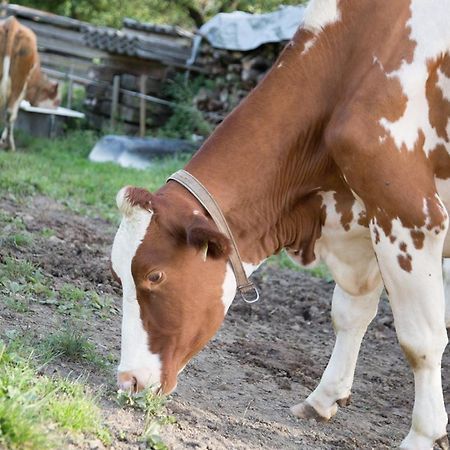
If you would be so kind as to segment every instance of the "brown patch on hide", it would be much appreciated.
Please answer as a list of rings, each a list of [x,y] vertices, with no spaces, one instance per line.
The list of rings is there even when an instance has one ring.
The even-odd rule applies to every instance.
[[[345,231],[350,231],[350,225],[353,220],[353,213],[352,208],[355,201],[354,198],[350,197],[346,191],[341,190],[334,193],[335,206],[336,212],[341,215],[340,221]]]
[[[449,137],[447,131],[447,125],[450,118],[450,101],[445,97],[439,84],[439,78],[443,76],[449,77],[448,73],[450,65],[450,56],[447,54],[442,56],[435,61],[428,64],[429,77],[426,84],[426,95],[429,107],[429,119],[430,123],[435,130],[438,136],[449,142]]]
[[[411,235],[413,242],[413,243],[416,249],[422,249],[424,244],[425,234],[421,231],[413,230],[411,231]]]
[[[398,261],[401,268],[407,272],[411,272],[412,270],[412,266],[411,261],[412,263],[412,259],[411,255],[407,254],[405,255],[402,254],[398,255]]]

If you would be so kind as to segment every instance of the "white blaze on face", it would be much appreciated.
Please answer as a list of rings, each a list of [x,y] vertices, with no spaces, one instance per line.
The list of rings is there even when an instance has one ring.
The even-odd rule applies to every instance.
[[[117,203],[123,214],[123,218],[114,240],[111,258],[113,269],[121,280],[123,292],[123,308],[121,354],[120,364],[118,370],[120,372],[133,371],[139,378],[139,382],[145,385],[160,384],[161,364],[159,355],[151,353],[149,349],[149,337],[140,318],[140,309],[137,299],[136,288],[131,271],[132,260],[148,229],[153,213],[138,207],[132,207],[124,198],[124,190],[121,190],[117,197]]]
[[[424,150],[427,154],[439,144],[448,145],[443,139],[438,137],[436,131],[429,122],[429,107],[426,95],[426,82],[428,78],[428,63],[433,61],[450,50],[450,29],[448,25],[450,18],[450,0],[411,0],[411,17],[406,25],[410,28],[410,39],[416,43],[413,58],[410,63],[403,61],[401,67],[397,70],[388,74],[388,78],[396,78],[400,81],[403,92],[407,99],[406,109],[402,117],[393,123],[383,117],[379,122],[393,138],[398,149],[404,144],[411,152],[419,136],[419,131],[423,132],[425,136]],[[444,96],[450,95],[444,92]]]

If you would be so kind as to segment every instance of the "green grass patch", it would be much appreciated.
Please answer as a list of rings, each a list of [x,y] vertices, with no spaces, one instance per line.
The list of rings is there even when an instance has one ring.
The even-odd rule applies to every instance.
[[[91,343],[85,335],[74,327],[69,327],[69,328],[50,335],[42,342],[41,347],[46,358],[51,359],[55,358],[55,357],[69,360],[73,362],[87,362],[102,369],[106,367],[106,363],[103,359],[97,352],[93,343]]]
[[[103,420],[96,399],[80,381],[53,378],[40,374],[40,370],[35,357],[29,349],[11,344],[7,346],[0,341],[0,448],[6,448],[12,450],[41,450],[64,447],[62,443],[73,433],[97,437],[107,444],[111,442],[110,434],[103,424]]]
[[[304,268],[295,262],[287,255],[285,249],[279,253],[270,257],[267,261],[267,264],[278,268],[291,270],[296,271],[301,271],[306,272],[317,278],[321,278],[328,282],[333,281],[333,278],[329,270],[325,264],[321,263],[317,266],[313,268],[309,269]]]
[[[25,225],[21,219],[17,217],[14,217],[6,212],[0,211],[0,228],[1,232],[0,237],[0,248],[12,247],[17,248],[31,245],[33,241],[33,235],[27,231]]]
[[[111,163],[93,163],[86,158],[99,137],[95,133],[86,131],[77,131],[69,134],[64,138],[51,140],[45,139],[33,139],[20,146],[17,152],[0,152],[0,192],[7,193],[18,201],[23,201],[29,196],[41,194],[60,201],[74,211],[113,220],[118,217],[115,205],[115,197],[120,188],[126,185],[133,185],[147,188],[153,191],[163,185],[167,177],[186,163],[187,158],[178,157],[156,161],[152,166],[145,170],[127,169]]]

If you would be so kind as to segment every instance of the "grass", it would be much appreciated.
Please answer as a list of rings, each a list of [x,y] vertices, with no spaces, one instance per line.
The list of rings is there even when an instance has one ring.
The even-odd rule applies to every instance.
[[[74,362],[89,363],[93,365],[97,368],[106,368],[106,363],[97,352],[94,346],[82,332],[78,330],[72,325],[69,328],[50,335],[43,341],[40,347],[48,359],[52,359],[56,357],[65,359]]]
[[[156,190],[164,183],[168,175],[177,170],[185,164],[187,158],[177,157],[159,161],[144,171],[123,168],[111,163],[92,163],[86,158],[98,138],[94,133],[86,131],[76,131],[64,138],[51,140],[45,139],[35,139],[20,146],[18,152],[0,152],[0,192],[7,193],[17,201],[24,201],[28,196],[42,194],[60,201],[73,210],[80,213],[99,216],[109,220],[116,220],[115,196],[120,188],[126,185],[134,185]]]
[[[82,382],[65,379],[59,379],[40,374],[41,370],[37,363],[36,357],[31,350],[17,345],[0,343],[0,448],[6,448],[12,450],[42,450],[65,446],[64,442],[73,434],[79,434],[98,437],[107,446],[111,441],[111,437],[107,429],[104,425],[96,397],[91,394]]]

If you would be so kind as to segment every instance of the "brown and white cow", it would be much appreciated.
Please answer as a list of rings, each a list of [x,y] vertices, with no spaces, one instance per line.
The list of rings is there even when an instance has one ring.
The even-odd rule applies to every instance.
[[[36,37],[33,31],[22,25],[12,16],[0,23],[0,109],[6,109],[6,124],[0,142],[0,147],[15,149],[14,134],[14,125],[21,101],[25,98],[31,105],[55,109],[59,104],[58,93],[58,84],[49,80],[41,71],[39,57],[37,49]]]
[[[185,168],[206,187],[223,210],[249,274],[269,256],[285,248],[303,266],[323,260],[337,281],[332,303],[332,318],[336,333],[336,343],[328,365],[317,388],[292,411],[300,418],[330,419],[350,396],[356,361],[363,336],[376,311],[383,285],[388,291],[399,341],[415,375],[415,400],[410,431],[400,448],[428,450],[436,443],[447,450],[447,414],[444,405],[441,378],[441,357],[447,342],[441,257],[450,257],[450,239],[447,233],[450,195],[450,0],[311,0],[303,24],[263,81],[221,124]],[[230,241],[220,233],[200,203],[179,184],[171,180],[154,194],[144,189],[128,187],[119,191],[117,202],[123,217],[112,248],[112,266],[123,287],[122,351],[118,377],[121,389],[138,389],[154,384],[167,394],[175,389],[179,372],[216,332],[235,294],[236,282],[227,259]],[[207,258],[202,257],[206,243],[209,247]]]

